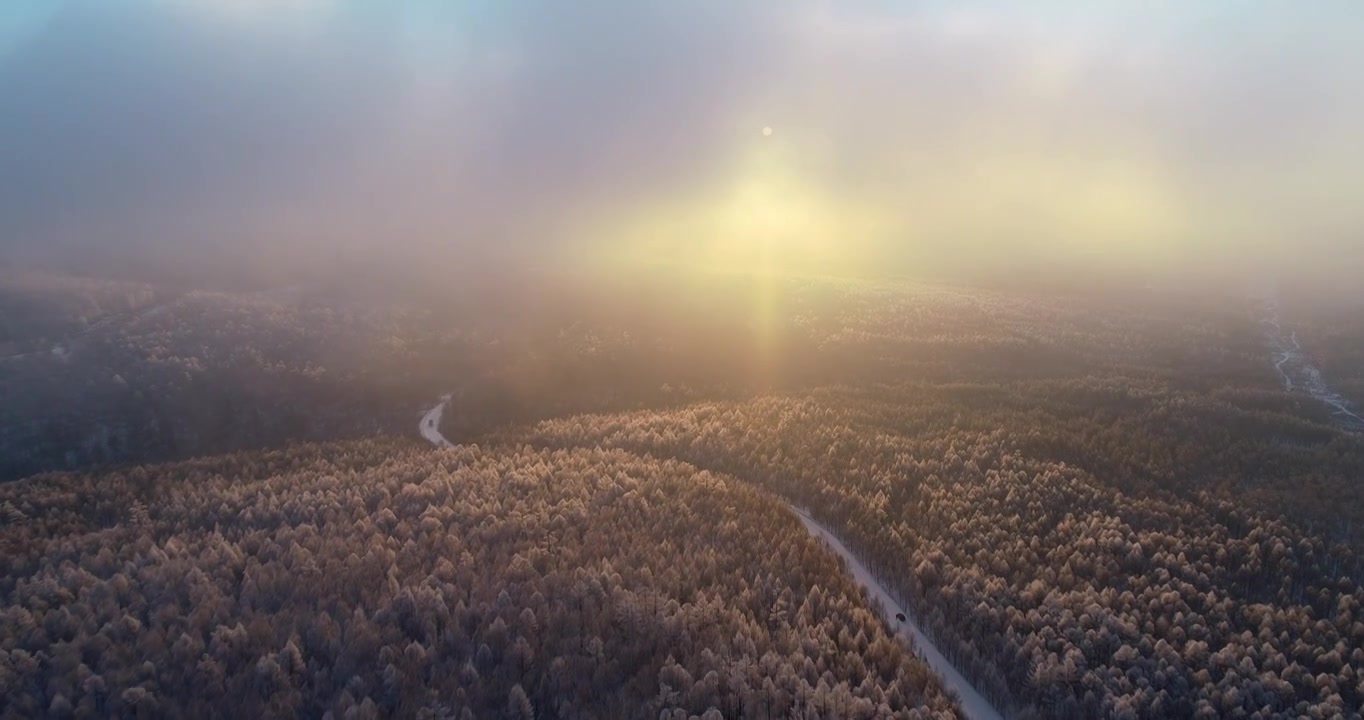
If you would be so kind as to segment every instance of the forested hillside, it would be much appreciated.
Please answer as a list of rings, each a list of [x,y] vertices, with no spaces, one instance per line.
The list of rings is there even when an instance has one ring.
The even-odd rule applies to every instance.
[[[1364,566],[1359,549],[1360,505],[1354,502],[1364,448],[1358,438],[1266,410],[1155,385],[1092,382],[929,386],[827,391],[739,403],[706,403],[675,411],[575,417],[545,423],[508,438],[548,447],[615,447],[742,477],[803,505],[834,527],[911,602],[979,688],[1022,717],[1332,717],[1357,711],[1364,699]]]
[[[856,282],[813,278],[681,277],[660,273],[629,280],[524,273],[511,278],[399,294],[330,287],[245,291],[177,291],[145,285],[49,276],[0,279],[0,329],[21,352],[0,358],[0,480],[43,472],[185,458],[206,454],[381,433],[407,435],[414,416],[440,395],[453,392],[459,400],[444,417],[447,437],[472,441],[499,427],[571,414],[659,407],[835,385],[1066,378],[1122,366],[1143,377],[1269,393],[1264,402],[1286,403],[1266,362],[1258,328],[1242,307],[1215,305],[1191,313],[1194,302],[1135,293],[1071,297],[899,282]]]
[[[1364,306],[1357,303],[1345,304],[1324,302],[1309,296],[1300,299],[1295,311],[1290,315],[1291,325],[1306,355],[1330,381],[1332,388],[1338,391],[1358,409],[1364,406],[1364,311]]]
[[[0,481],[42,472],[175,459],[254,448],[277,447],[289,441],[410,433],[413,417],[435,395],[458,390],[461,408],[448,417],[462,439],[507,423],[580,412],[655,406],[701,397],[729,396],[751,383],[734,361],[736,344],[725,339],[737,331],[704,316],[699,319],[660,309],[661,297],[622,310],[582,283],[532,276],[542,294],[558,301],[519,308],[515,299],[486,288],[395,298],[332,288],[172,293],[143,285],[48,276],[9,278],[0,272],[0,346],[25,351],[0,357]],[[709,350],[713,345],[732,348],[727,358]]]
[[[1255,309],[1227,301],[1125,290],[1083,295],[889,283],[719,278],[703,286],[550,284],[536,313],[505,296],[480,315],[474,293],[424,311],[396,304],[370,310],[321,294],[183,293],[95,328],[67,355],[17,358],[0,367],[15,399],[4,408],[8,472],[285,445],[197,460],[34,477],[0,488],[5,710],[10,716],[80,714],[424,716],[603,716],[844,717],[955,713],[935,679],[874,617],[826,550],[809,540],[782,503],[804,506],[869,564],[982,694],[1012,718],[1356,717],[1364,697],[1364,506],[1357,501],[1364,446],[1312,393],[1284,391]],[[453,394],[438,429],[461,447],[437,452],[412,439],[286,444],[376,431],[415,437],[417,415],[447,391]],[[1323,355],[1322,368],[1348,361],[1344,350]],[[1313,323],[1285,314],[1311,338]],[[628,289],[638,303],[612,303]]]
[[[32,354],[63,353],[73,341],[92,330],[157,306],[172,297],[175,293],[143,283],[108,281],[32,272],[0,272],[0,358],[14,358]]]
[[[103,475],[56,475],[0,486],[0,717],[564,717],[953,717],[955,705],[907,648],[892,638],[830,554],[809,537],[778,500],[741,482],[688,465],[609,450],[482,449],[468,446],[440,453],[406,442],[361,441],[228,456]]]
[[[1364,91],[1364,2],[1066,2],[834,0],[410,0],[0,0],[0,720],[136,718],[515,720],[1364,720]]]

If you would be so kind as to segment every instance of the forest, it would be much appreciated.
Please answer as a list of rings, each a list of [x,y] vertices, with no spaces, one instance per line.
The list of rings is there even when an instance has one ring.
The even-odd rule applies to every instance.
[[[1005,718],[1358,718],[1364,697],[1364,520],[1355,485],[1364,473],[1364,443],[1311,394],[1282,387],[1255,306],[1233,299],[1133,289],[1037,291],[928,284],[716,277],[684,294],[675,278],[615,286],[546,282],[558,301],[479,318],[468,295],[419,311],[397,303],[364,312],[329,294],[184,293],[136,306],[84,335],[71,354],[23,357],[0,366],[31,408],[52,404],[86,431],[156,403],[188,441],[52,460],[31,437],[13,433],[12,477],[59,467],[0,486],[0,642],[5,716],[540,717],[950,717],[962,714],[952,693],[787,507],[804,507],[858,555],[955,667]],[[1341,359],[1296,304],[1284,315],[1326,376]],[[436,451],[417,438],[416,419],[449,391],[440,429],[457,447]],[[93,366],[166,391],[107,400]],[[66,379],[34,384],[23,372],[90,377],[78,394]],[[205,391],[222,398],[213,418],[175,408],[201,408]],[[641,290],[637,305],[608,302],[625,289]],[[133,424],[109,436],[154,439]]]
[[[736,1],[0,0],[0,720],[211,718],[494,720],[1364,720],[1364,41],[1361,2]]]
[[[1046,411],[1005,412],[960,423],[957,415],[982,388],[959,388],[946,393],[817,394],[813,397],[698,406],[684,411],[573,418],[548,422],[531,431],[531,441],[553,447],[618,447],[743,477],[813,509],[859,550],[918,612],[982,690],[1020,717],[1331,717],[1360,708],[1364,657],[1364,568],[1354,536],[1305,528],[1348,527],[1359,507],[1305,506],[1300,482],[1357,471],[1357,441],[1337,470],[1323,470],[1319,462],[1346,448],[1299,459],[1275,458],[1289,474],[1282,479],[1245,477],[1248,489],[1236,491],[1148,460],[1154,437],[1128,431],[1100,464],[1086,458],[1063,426],[1043,432],[1053,418]],[[1158,457],[1211,461],[1188,454],[1189,443],[1154,447]],[[1177,490],[1163,488],[1162,470],[1183,483]],[[1309,503],[1342,488],[1318,485]],[[1004,429],[1030,417],[1033,422],[1020,431]],[[1104,437],[1079,437],[1101,448]]]
[[[738,360],[717,358],[707,348],[716,341],[734,347],[739,330],[666,306],[666,289],[653,286],[651,299],[624,309],[610,299],[613,292],[575,278],[531,276],[548,303],[519,300],[489,284],[428,297],[329,287],[206,291],[32,273],[0,275],[0,417],[0,482],[50,470],[69,470],[186,458],[245,449],[274,447],[290,441],[407,434],[414,414],[433,397],[458,389],[462,404],[449,419],[468,426],[462,437],[510,422],[585,411],[655,406],[694,398],[729,396],[753,384]]]
[[[472,445],[443,453],[398,440],[315,445],[151,467],[102,476],[69,475],[0,486],[6,524],[0,529],[0,689],[0,717],[405,717],[436,718],[744,717],[953,718],[955,704],[907,647],[894,639],[838,565],[771,496],[726,476],[616,450],[483,449]]]

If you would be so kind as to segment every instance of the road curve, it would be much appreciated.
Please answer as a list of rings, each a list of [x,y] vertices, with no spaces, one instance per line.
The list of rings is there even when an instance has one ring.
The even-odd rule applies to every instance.
[[[1271,297],[1263,302],[1261,320],[1275,369],[1282,381],[1286,392],[1301,391],[1330,407],[1332,416],[1340,427],[1350,430],[1364,430],[1364,417],[1354,411],[1346,398],[1328,385],[1320,370],[1311,361],[1304,351],[1295,331],[1286,333],[1281,322],[1278,302]]]
[[[447,440],[440,432],[440,424],[444,410],[451,398],[450,393],[440,397],[440,402],[424,414],[419,425],[419,429],[421,436],[434,445],[443,448],[454,447],[454,444]]]
[[[831,532],[801,509],[790,507],[811,534],[823,541],[831,550],[843,558],[856,581],[866,588],[870,596],[876,600],[887,622],[905,636],[910,638],[924,660],[940,677],[945,686],[957,694],[964,714],[971,720],[1002,720],[1002,715],[961,674],[926,634],[907,608],[900,607],[886,588],[880,585],[867,567]],[[898,612],[904,613],[908,619],[901,623],[893,616]]]
[[[877,602],[886,621],[910,639],[930,668],[939,675],[945,687],[950,689],[958,696],[964,714],[971,720],[1002,720],[1002,716],[960,673],[924,632],[910,613],[895,602],[889,592],[876,581],[874,576],[858,558],[830,531],[799,508],[789,506],[811,534],[823,541],[830,550],[841,556],[854,577]],[[424,414],[418,427],[423,438],[440,448],[455,447],[440,433],[440,421],[452,395],[441,396],[440,402]],[[904,612],[908,619],[904,622],[898,622],[893,615],[897,612]]]

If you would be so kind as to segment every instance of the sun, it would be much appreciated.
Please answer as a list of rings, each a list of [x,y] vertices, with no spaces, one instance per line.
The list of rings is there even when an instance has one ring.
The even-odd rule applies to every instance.
[[[762,132],[763,136],[768,137],[772,136],[774,131],[770,126],[766,126],[762,128]]]
[[[792,138],[779,142],[761,135],[737,153],[729,167],[695,186],[647,198],[598,220],[602,227],[590,231],[613,259],[680,262],[700,268],[768,274],[858,275],[869,256],[862,251],[885,238],[905,239],[907,230],[894,208],[874,197],[850,192],[842,184],[826,182],[815,163],[790,144],[796,141]]]

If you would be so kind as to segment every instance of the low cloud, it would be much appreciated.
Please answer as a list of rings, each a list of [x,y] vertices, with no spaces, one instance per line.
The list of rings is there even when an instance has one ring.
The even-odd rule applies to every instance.
[[[231,259],[251,269],[334,263],[449,261],[492,255],[544,258],[636,250],[666,257],[708,256],[736,264],[757,255],[845,256],[912,268],[1037,261],[1258,269],[1329,253],[1334,267],[1356,263],[1364,219],[1364,106],[1349,81],[1364,69],[1358,13],[1346,2],[1248,9],[1229,2],[1114,9],[1059,3],[720,3],[359,3],[312,0],[268,4],[241,0],[82,0],[9,22],[0,80],[0,215],[7,219],[0,246],[11,260],[184,265]]]

